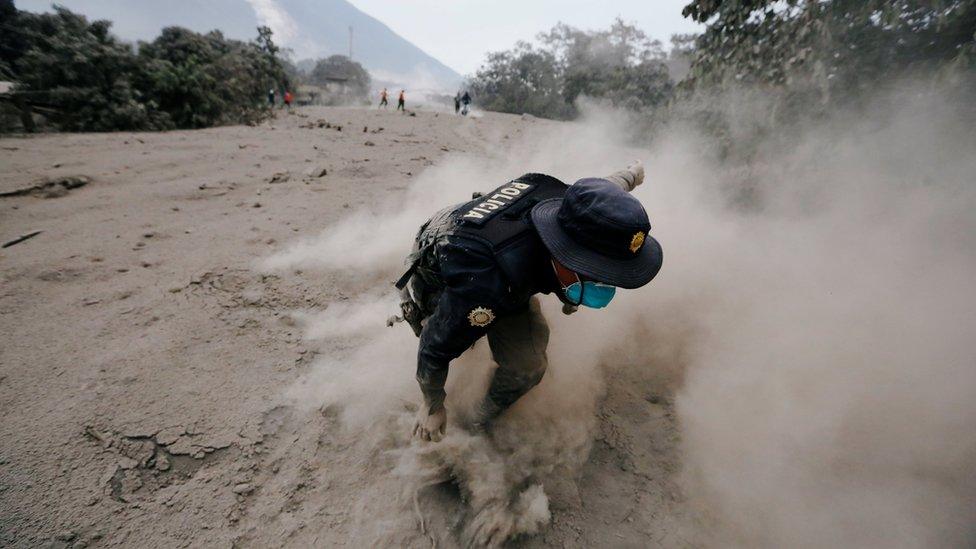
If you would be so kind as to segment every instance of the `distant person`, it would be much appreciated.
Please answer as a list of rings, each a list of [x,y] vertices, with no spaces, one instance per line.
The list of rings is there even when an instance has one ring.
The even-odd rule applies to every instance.
[[[286,90],[283,97],[286,108],[290,109],[293,100],[293,96],[291,92]]]
[[[462,114],[466,116],[469,111],[469,106],[472,101],[471,97],[468,91],[465,91],[464,95],[461,98],[461,102],[463,105]]]
[[[276,93],[274,89],[270,89],[268,93],[268,97],[269,103],[271,107],[274,107],[275,103],[275,97]]]
[[[380,100],[379,107],[387,108],[388,106],[388,93],[386,88],[385,88],[381,91],[380,96]]]
[[[398,97],[398,101],[397,110],[403,110],[405,113],[405,91],[401,89],[401,90]]]
[[[454,97],[454,100],[455,114],[458,114],[460,110],[461,104],[461,95],[459,90]]]

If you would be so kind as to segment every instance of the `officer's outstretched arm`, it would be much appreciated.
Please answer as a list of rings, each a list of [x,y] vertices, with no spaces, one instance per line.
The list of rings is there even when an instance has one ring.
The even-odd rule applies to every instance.
[[[630,192],[643,182],[644,178],[644,169],[641,160],[636,160],[623,170],[618,171],[603,178],[618,185],[625,191]]]

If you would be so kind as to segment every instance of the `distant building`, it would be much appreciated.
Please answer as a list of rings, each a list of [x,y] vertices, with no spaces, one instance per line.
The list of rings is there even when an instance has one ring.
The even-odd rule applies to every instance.
[[[327,76],[325,78],[325,87],[328,92],[336,94],[345,95],[350,92],[349,85],[350,82],[348,78],[342,77]]]
[[[298,87],[296,99],[296,104],[300,106],[311,105],[332,105],[349,104],[350,98],[355,96],[353,83],[349,78],[328,76],[319,78],[319,84],[306,84]]]

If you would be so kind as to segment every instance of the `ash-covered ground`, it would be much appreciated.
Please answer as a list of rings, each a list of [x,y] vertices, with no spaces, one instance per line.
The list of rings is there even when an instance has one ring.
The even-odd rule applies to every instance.
[[[301,312],[316,313],[386,289],[405,250],[389,246],[390,261],[360,271],[262,267],[269,257],[359,211],[384,214],[424,172],[448,164],[482,164],[559,134],[563,123],[490,113],[476,119],[419,111],[415,117],[360,109],[306,108],[261,125],[184,132],[51,135],[0,139],[0,192],[16,192],[0,199],[0,237],[6,242],[33,230],[44,232],[0,251],[0,411],[0,545],[23,547],[337,546],[376,542],[404,546],[460,544],[467,509],[448,485],[419,493],[429,525],[422,533],[405,479],[393,473],[402,457],[389,452],[409,445],[405,430],[369,419],[369,428],[344,427],[341,408],[314,401],[296,404],[292,393],[323,359],[346,357],[357,343],[349,338],[307,338]],[[520,542],[529,546],[681,544],[674,516],[683,499],[673,479],[677,471],[671,376],[634,367],[613,378],[586,431],[584,463],[548,490],[551,524]],[[408,242],[414,228],[379,226],[364,227],[369,242]],[[432,211],[493,180],[447,182],[440,203],[429,202]],[[407,390],[416,391],[409,361],[391,364],[386,374]],[[378,313],[376,326],[402,337],[397,354],[413,356],[416,342],[404,324],[389,331]],[[89,178],[87,184],[68,189],[59,182],[74,175]],[[543,166],[509,164],[510,178]],[[406,415],[414,404],[408,400],[391,404]]]
[[[747,164],[733,165],[714,149],[715,139],[678,124],[638,138],[622,115],[587,106],[580,121],[567,124],[499,113],[467,118],[421,110],[415,116],[348,108],[300,108],[259,126],[181,132],[53,135],[0,139],[0,242],[0,322],[0,545],[19,547],[206,547],[459,546],[509,543],[521,547],[953,547],[973,545],[976,510],[976,348],[973,343],[976,259],[976,143],[968,101],[909,92],[794,129],[789,139],[757,138]],[[442,444],[420,444],[408,438],[419,395],[414,379],[416,340],[406,325],[384,326],[396,304],[390,292],[417,228],[433,211],[528,172],[546,172],[566,181],[613,172],[636,158],[644,161],[648,179],[634,194],[644,203],[665,256],[662,271],[648,287],[619,293],[609,308],[565,317],[551,295],[542,301],[552,332],[549,369],[543,382],[505,414],[489,438],[471,436],[454,424]],[[454,421],[469,414],[493,366],[482,344],[451,366],[448,408]],[[763,102],[732,98],[710,105],[724,113],[733,139],[764,113]]]

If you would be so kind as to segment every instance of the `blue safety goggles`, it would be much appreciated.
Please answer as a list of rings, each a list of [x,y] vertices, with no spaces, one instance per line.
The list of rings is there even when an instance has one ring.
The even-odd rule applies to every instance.
[[[580,305],[597,309],[606,307],[615,295],[616,287],[606,284],[589,280],[582,280],[576,272],[564,266],[553,258],[551,262],[560,285],[567,301],[572,305],[576,306]]]
[[[574,282],[563,290],[565,296],[571,303],[597,309],[606,307],[614,297],[615,293],[616,287],[598,282],[586,281]]]

